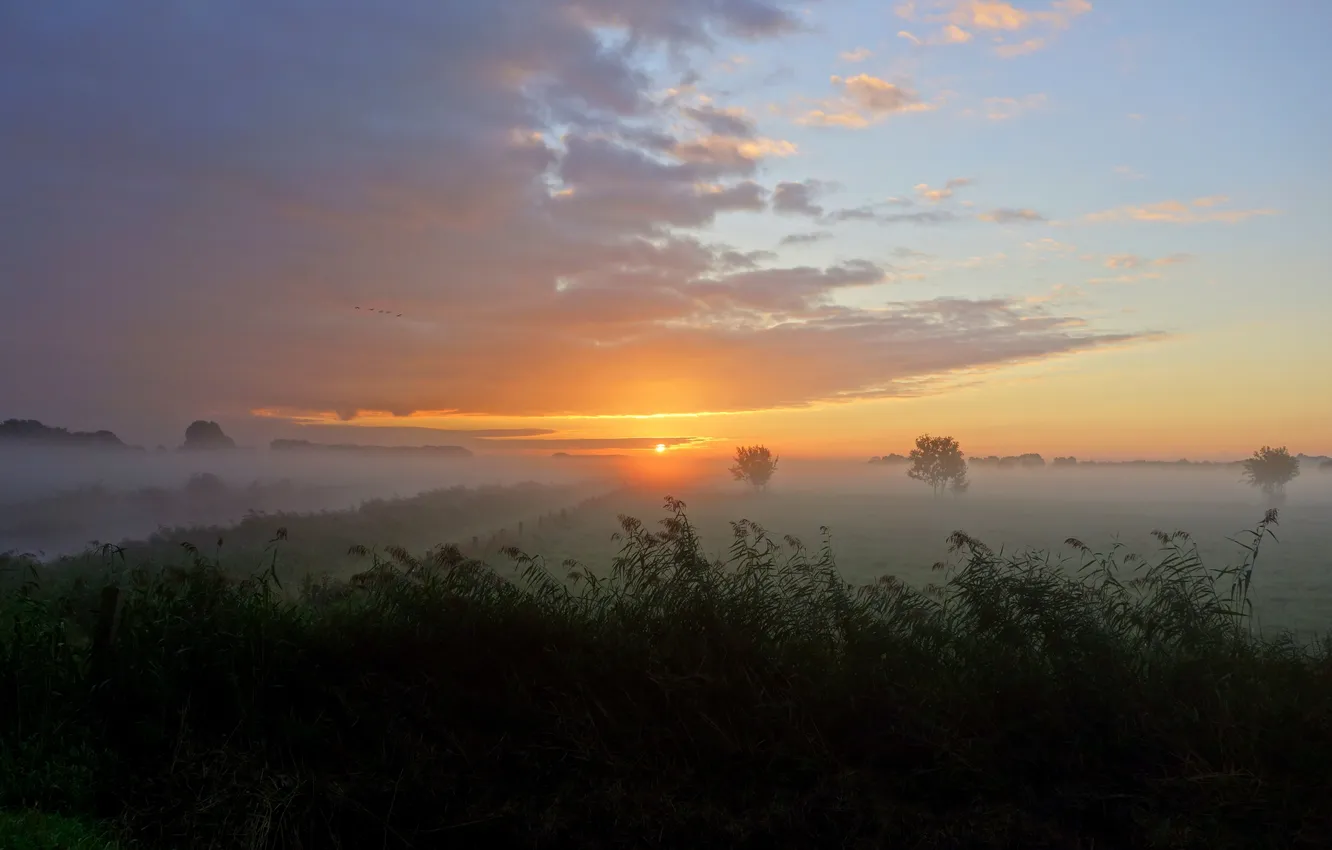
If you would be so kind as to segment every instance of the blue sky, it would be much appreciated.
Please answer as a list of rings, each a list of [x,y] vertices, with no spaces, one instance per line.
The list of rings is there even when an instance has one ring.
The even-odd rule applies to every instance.
[[[833,228],[836,238],[800,249],[800,261],[829,262],[844,256],[878,256],[900,246],[957,260],[1006,254],[1009,262],[892,289],[909,298],[945,287],[950,294],[982,297],[1015,291],[1038,296],[1055,283],[1086,288],[1085,280],[1115,276],[1078,256],[1132,254],[1150,258],[1189,253],[1198,261],[1170,269],[1168,285],[1098,286],[1094,302],[1105,309],[1136,309],[1140,321],[1158,320],[1176,328],[1242,318],[1260,292],[1306,310],[1332,307],[1326,275],[1332,253],[1320,235],[1332,229],[1327,205],[1332,127],[1320,82],[1332,76],[1319,36],[1332,30],[1332,7],[1294,2],[1257,17],[1251,5],[1235,3],[1098,3],[1031,55],[1000,59],[980,33],[962,45],[917,46],[896,34],[904,29],[926,36],[931,27],[896,15],[890,3],[852,2],[809,6],[810,32],[767,46],[734,46],[747,60],[736,74],[718,74],[719,88],[735,79],[734,96],[718,102],[741,105],[759,116],[761,131],[796,143],[799,155],[768,161],[773,178],[795,180],[813,177],[842,184],[837,200],[849,207],[912,193],[912,186],[968,176],[978,182],[957,194],[978,205],[1029,207],[1067,226],[854,226]],[[927,99],[954,92],[935,112],[900,114],[865,130],[795,126],[766,108],[820,96],[830,76],[861,73],[913,86]],[[1235,225],[1079,224],[1083,215],[1119,207],[1208,197],[1225,194],[1235,209],[1278,209],[1280,214]],[[717,231],[756,248],[771,243],[772,221],[731,215]],[[1055,239],[1079,249],[1036,265],[1024,242]],[[1031,101],[1033,107],[1005,120],[988,120],[986,101],[992,98]],[[774,67],[792,69],[779,85],[761,85]],[[839,57],[859,47],[873,54],[855,63]]]

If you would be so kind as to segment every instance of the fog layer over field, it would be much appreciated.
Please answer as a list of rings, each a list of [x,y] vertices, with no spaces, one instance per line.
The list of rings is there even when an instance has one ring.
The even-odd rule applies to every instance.
[[[906,476],[907,465],[783,458],[766,491],[730,479],[725,458],[702,458],[674,450],[637,458],[476,457],[241,450],[222,452],[109,452],[62,448],[0,450],[0,550],[40,552],[48,556],[80,551],[90,542],[146,538],[162,527],[227,526],[254,512],[310,512],[349,509],[371,499],[411,496],[440,488],[513,486],[525,482],[556,486],[548,494],[525,498],[522,516],[495,515],[493,528],[468,526],[466,541],[482,534],[477,554],[501,568],[505,561],[485,535],[513,531],[525,516],[530,528],[520,547],[555,564],[572,557],[600,571],[621,545],[612,539],[622,514],[653,524],[663,516],[662,499],[668,495],[683,499],[709,553],[723,554],[732,541],[731,522],[743,518],[758,522],[778,540],[788,533],[815,547],[826,525],[840,569],[849,581],[867,581],[892,573],[920,586],[935,579],[930,566],[948,556],[946,538],[961,529],[997,549],[1042,549],[1077,562],[1065,539],[1075,537],[1100,552],[1116,546],[1149,558],[1161,548],[1152,531],[1188,531],[1209,566],[1236,563],[1245,554],[1232,539],[1261,519],[1272,500],[1242,481],[1242,468],[1227,464],[1092,465],[1009,470],[973,463],[967,494],[934,496],[929,487]],[[1332,475],[1307,462],[1280,502],[1279,541],[1267,541],[1254,579],[1254,596],[1265,622],[1320,631],[1332,623]],[[378,545],[454,542],[455,526],[420,509],[400,511],[402,519],[363,533],[385,538],[350,541]],[[572,510],[566,521],[536,529],[537,514]],[[295,550],[313,541],[294,541],[292,556],[303,565],[313,561]],[[376,515],[395,516],[390,504]]]
[[[1133,553],[1150,561],[1162,556],[1153,531],[1187,531],[1209,568],[1240,563],[1246,554],[1235,541],[1251,542],[1244,530],[1253,528],[1273,501],[1243,481],[1239,465],[1086,465],[1005,470],[973,464],[967,494],[933,496],[929,487],[906,476],[906,466],[782,459],[767,491],[759,492],[729,479],[723,462],[692,465],[688,474],[660,475],[607,504],[580,511],[576,533],[547,541],[542,551],[553,564],[572,557],[594,565],[605,563],[619,544],[611,540],[619,512],[653,522],[662,517],[661,494],[669,493],[685,500],[708,553],[722,555],[732,543],[731,521],[744,517],[760,524],[777,540],[790,533],[812,548],[820,544],[821,527],[827,526],[839,570],[851,582],[867,582],[890,573],[920,587],[940,578],[931,565],[948,557],[947,537],[960,529],[998,550],[1040,549],[1076,568],[1081,555],[1064,541],[1074,537],[1099,552]],[[1332,630],[1332,474],[1306,462],[1299,477],[1287,486],[1274,539],[1265,540],[1254,575],[1253,596],[1262,626],[1320,632]]]
[[[137,452],[71,448],[0,447],[0,552],[11,550],[61,554],[82,549],[91,541],[112,542],[148,536],[162,526],[226,524],[236,522],[252,511],[308,512],[351,508],[369,499],[408,497],[430,490],[455,487],[506,486],[527,482],[554,485],[582,484],[609,489],[616,485],[615,469],[607,464],[553,458],[471,457],[435,457],[419,454],[362,454],[339,452],[288,452],[240,449],[222,452]]]

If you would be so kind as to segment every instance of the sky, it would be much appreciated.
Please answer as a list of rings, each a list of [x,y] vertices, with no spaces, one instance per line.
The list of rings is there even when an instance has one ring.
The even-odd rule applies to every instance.
[[[1330,170],[1332,114],[1322,83],[1332,78],[1332,5],[1317,1],[1139,0],[818,0],[510,0],[447,2],[70,0],[0,5],[0,385],[0,414],[78,429],[111,428],[132,444],[178,443],[190,420],[214,419],[244,442],[286,436],[364,443],[461,443],[488,452],[689,452],[701,456],[760,441],[788,456],[864,457],[908,450],[919,433],[955,435],[969,454],[1232,459],[1268,443],[1311,454],[1332,453]]]

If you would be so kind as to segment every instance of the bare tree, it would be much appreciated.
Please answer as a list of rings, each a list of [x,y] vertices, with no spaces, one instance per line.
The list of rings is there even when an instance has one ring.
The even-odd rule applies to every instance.
[[[1285,486],[1299,475],[1299,459],[1290,455],[1286,447],[1274,448],[1270,446],[1264,446],[1243,462],[1245,478],[1251,486],[1258,487],[1267,495],[1279,499],[1284,497]]]
[[[778,457],[773,455],[766,446],[758,445],[746,447],[737,447],[733,465],[729,470],[736,481],[748,481],[756,490],[765,489],[777,467]]]
[[[911,468],[907,472],[908,477],[930,484],[936,496],[945,489],[951,489],[956,495],[965,492],[969,486],[966,460],[957,440],[951,437],[932,437],[927,434],[917,438],[914,449],[910,453]]]

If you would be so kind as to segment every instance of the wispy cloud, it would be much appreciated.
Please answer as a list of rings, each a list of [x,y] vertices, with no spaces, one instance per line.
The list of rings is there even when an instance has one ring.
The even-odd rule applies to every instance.
[[[910,89],[869,74],[860,74],[847,78],[834,75],[829,80],[840,93],[837,97],[820,101],[815,109],[808,110],[797,118],[797,124],[862,128],[881,121],[895,113],[931,111],[937,107],[933,104],[922,102],[917,93]]]
[[[1114,168],[1114,173],[1128,180],[1144,180],[1146,175],[1135,169],[1130,166],[1124,165],[1119,165]]]
[[[942,30],[940,38],[942,44],[963,44],[971,41],[973,38],[972,34],[955,24],[949,24]]]
[[[1000,224],[1026,224],[1037,223],[1046,221],[1045,217],[1033,210],[1027,209],[999,208],[977,216],[980,220]]]
[[[1125,284],[1136,283],[1148,280],[1159,280],[1163,276],[1158,272],[1140,272],[1136,273],[1129,273],[1108,277],[1091,278],[1087,280],[1088,284],[1093,285],[1116,284]]]
[[[1016,43],[1000,45],[994,49],[995,54],[1002,58],[1010,59],[1031,54],[1037,52],[1046,46],[1047,42],[1045,38],[1035,37]]]
[[[1045,237],[1034,241],[1025,243],[1028,248],[1042,253],[1053,254],[1072,254],[1077,252],[1077,246],[1059,241],[1049,237]]]
[[[926,201],[933,203],[938,203],[952,197],[957,189],[965,187],[974,183],[973,178],[952,178],[946,182],[945,186],[940,188],[931,188],[927,183],[921,183],[914,187],[917,196]]]
[[[931,11],[921,15],[915,3],[899,5],[896,12],[903,19],[943,25],[935,35],[922,39],[908,32],[898,33],[918,44],[946,45],[971,42],[976,31],[992,34],[999,43],[994,49],[995,54],[1003,58],[1013,58],[1034,53],[1049,45],[1051,34],[1068,28],[1074,20],[1092,11],[1092,3],[1087,0],[1055,0],[1047,8],[1034,10],[1017,6],[1004,0],[934,0],[928,4]],[[1018,41],[1007,40],[1037,28],[1045,30],[1047,34],[1042,36],[1029,36]]]
[[[1051,304],[1061,302],[1078,300],[1086,297],[1085,291],[1077,287],[1062,283],[1055,283],[1046,294],[1028,296],[1023,300],[1029,304]]]
[[[901,213],[884,211],[883,206],[897,206],[893,204],[872,205],[838,210],[828,214],[824,219],[829,223],[856,221],[873,222],[886,225],[905,223],[924,225],[935,225],[958,221],[959,217],[954,212],[947,210],[925,210]]]
[[[852,50],[845,51],[839,54],[839,58],[845,61],[855,63],[863,62],[872,56],[873,52],[867,48],[859,47]]]
[[[956,24],[948,24],[932,35],[922,38],[907,30],[902,30],[897,33],[898,37],[908,41],[917,46],[936,46],[965,44],[973,40],[974,35]]]
[[[833,233],[826,231],[815,231],[815,232],[791,234],[784,237],[780,240],[780,244],[786,246],[812,244],[828,240],[833,238]]]
[[[1106,257],[1104,263],[1105,267],[1111,269],[1130,269],[1148,266],[1165,266],[1176,265],[1188,262],[1193,259],[1191,255],[1184,253],[1178,253],[1154,259],[1150,259],[1132,254],[1119,254]]]
[[[1230,202],[1226,196],[1207,196],[1188,202],[1170,200],[1139,206],[1125,206],[1089,214],[1083,219],[1090,223],[1102,223],[1128,221],[1181,224],[1218,223],[1238,224],[1251,218],[1280,214],[1278,210],[1267,208],[1245,209],[1217,209]]]
[[[765,158],[792,156],[798,152],[797,146],[790,141],[765,138],[752,138],[718,135],[713,135],[676,143],[672,153],[685,162],[708,163],[729,166],[741,166],[745,163],[753,163]]]
[[[1043,93],[1033,93],[1022,98],[996,97],[987,98],[984,102],[984,116],[991,121],[1004,121],[1013,119],[1027,112],[1044,108],[1048,102],[1048,97]]]
[[[560,451],[571,450],[593,451],[598,450],[650,450],[661,444],[670,447],[684,447],[709,442],[708,438],[688,436],[682,437],[581,438],[522,438],[500,437],[484,438],[480,442],[491,446],[511,449]]]

